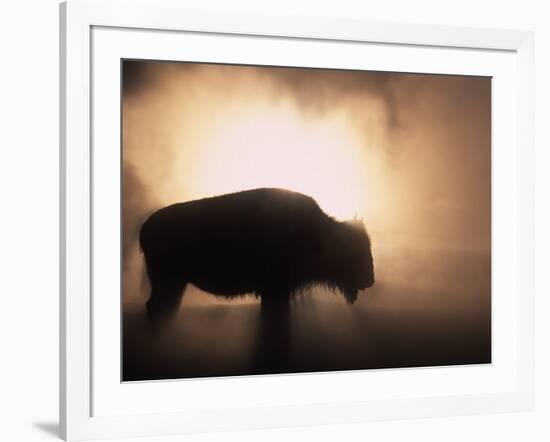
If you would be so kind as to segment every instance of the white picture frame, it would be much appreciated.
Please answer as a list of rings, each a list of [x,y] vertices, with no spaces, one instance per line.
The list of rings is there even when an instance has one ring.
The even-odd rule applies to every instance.
[[[355,422],[373,420],[528,410],[533,406],[533,169],[533,35],[529,32],[325,19],[309,17],[248,15],[239,13],[210,13],[185,9],[175,0],[70,0],[60,5],[60,92],[61,125],[60,130],[60,224],[60,288],[60,435],[66,440],[162,435],[197,432]],[[428,50],[467,50],[505,53],[512,57],[514,95],[507,97],[511,103],[515,138],[511,139],[510,162],[515,177],[509,184],[513,197],[509,209],[513,215],[511,248],[514,259],[510,263],[516,275],[516,283],[503,289],[512,301],[514,358],[508,362],[512,380],[503,387],[490,387],[469,392],[435,396],[416,392],[402,398],[375,398],[360,390],[353,398],[323,401],[295,398],[290,405],[276,402],[250,406],[227,403],[221,408],[171,409],[170,392],[177,383],[167,383],[153,397],[167,399],[167,405],[160,411],[139,413],[120,402],[118,412],[95,413],[94,388],[100,388],[103,381],[93,360],[102,352],[93,347],[102,342],[93,331],[95,322],[101,319],[102,311],[94,308],[92,268],[92,197],[97,185],[92,178],[92,77],[93,31],[100,28],[145,32],[152,30],[182,32],[195,35],[232,36],[236,38],[283,39],[288,42],[315,41],[337,44],[403,46]],[[406,377],[430,382],[435,372],[410,369]],[[334,373],[330,379],[343,385],[350,380],[345,373]],[[193,385],[192,395],[213,391],[203,383]],[[282,376],[255,379],[256,384],[275,381]],[[286,382],[300,382],[300,375],[284,378]],[[146,384],[137,384],[132,397],[136,400],[135,391],[146,388]],[[497,142],[492,151],[501,148]]]

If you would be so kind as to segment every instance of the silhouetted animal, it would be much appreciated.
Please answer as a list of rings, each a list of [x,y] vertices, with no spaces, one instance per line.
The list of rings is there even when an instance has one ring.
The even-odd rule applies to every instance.
[[[151,296],[146,305],[150,318],[160,318],[168,315],[177,309],[186,284],[190,283],[212,294],[228,298],[252,292],[261,298],[262,310],[275,313],[288,310],[289,299],[296,291],[309,285],[319,283],[340,289],[349,303],[353,303],[357,297],[358,290],[372,286],[374,282],[373,261],[370,240],[361,221],[339,222],[325,214],[311,197],[282,189],[263,188],[245,191],[176,204],[158,210],[143,223],[140,233],[140,243],[145,259],[147,272],[151,286]]]

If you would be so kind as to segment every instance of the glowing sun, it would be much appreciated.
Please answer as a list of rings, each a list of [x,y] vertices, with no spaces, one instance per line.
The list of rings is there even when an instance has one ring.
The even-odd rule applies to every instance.
[[[361,212],[366,197],[365,160],[362,148],[354,132],[346,122],[345,115],[333,114],[323,118],[306,117],[290,106],[256,107],[241,111],[216,126],[204,140],[193,160],[193,194],[209,196],[262,187],[279,187],[304,193],[313,197],[328,214],[340,219],[348,219]]]

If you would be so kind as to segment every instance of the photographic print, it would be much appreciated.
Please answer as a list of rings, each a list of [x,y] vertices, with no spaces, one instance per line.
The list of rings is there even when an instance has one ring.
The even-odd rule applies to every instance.
[[[137,381],[264,374],[302,373],[491,363],[491,77],[138,60],[122,60],[121,216],[122,328],[122,381]]]

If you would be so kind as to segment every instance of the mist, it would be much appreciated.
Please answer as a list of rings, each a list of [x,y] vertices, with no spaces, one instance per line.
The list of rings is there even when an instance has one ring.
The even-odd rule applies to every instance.
[[[125,322],[126,348],[135,349],[130,358],[134,367],[140,359],[137,347],[150,339],[137,332],[142,304],[147,299],[149,290],[137,239],[141,223],[156,210],[166,205],[241,190],[245,187],[308,185],[326,213],[341,220],[361,215],[372,240],[377,285],[363,292],[355,306],[347,306],[338,296],[322,289],[305,293],[293,301],[293,345],[309,356],[292,360],[292,370],[312,370],[487,362],[490,358],[491,253],[491,78],[481,77],[163,62],[124,61],[122,114],[123,144],[123,299],[129,320]],[[179,327],[165,338],[163,349],[180,348],[176,363],[171,352],[161,357],[165,377],[176,377],[251,373],[243,363],[254,355],[258,302],[253,296],[227,301],[188,286],[181,305]],[[300,147],[282,145],[303,127],[311,127],[318,136],[342,140],[341,152],[350,159],[335,164],[331,156],[290,167]],[[285,138],[278,131],[238,136],[240,129],[263,124],[259,117],[286,123],[290,135]],[[250,180],[251,163],[266,156],[266,168],[275,167],[273,175],[259,174]],[[279,164],[268,155],[280,149],[288,150],[288,164]],[[232,338],[222,344],[203,325],[208,324]],[[316,346],[319,336],[333,344],[322,350]],[[148,378],[146,373],[133,370],[128,379]],[[314,183],[306,181],[315,173],[319,175]],[[263,153],[252,157],[254,148]]]

